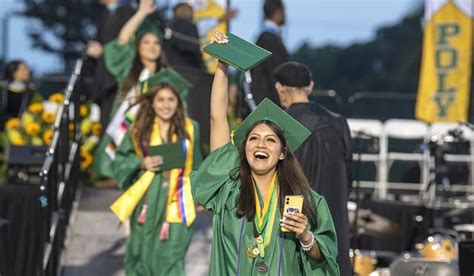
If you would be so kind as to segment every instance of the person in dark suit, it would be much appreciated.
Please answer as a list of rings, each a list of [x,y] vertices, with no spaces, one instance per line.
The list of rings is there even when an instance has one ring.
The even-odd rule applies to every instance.
[[[87,87],[91,91],[89,97],[101,107],[101,122],[105,129],[108,123],[110,113],[111,113],[112,106],[118,87],[114,77],[108,72],[105,66],[103,56],[103,46],[117,37],[124,24],[125,24],[136,11],[130,6],[120,4],[118,0],[99,0],[105,7],[97,22],[97,32],[96,37],[88,42],[86,53],[91,59],[88,65],[92,72],[88,72],[93,82]]]
[[[279,104],[278,96],[274,86],[274,83],[272,77],[272,71],[280,64],[289,60],[289,55],[283,43],[281,35],[282,31],[281,27],[285,24],[285,11],[283,3],[281,0],[266,0],[263,7],[265,20],[260,33],[255,44],[273,53],[272,56],[261,64],[257,66],[251,71],[252,75],[252,91],[255,101],[257,104],[266,97],[273,101],[274,103]]]
[[[310,70],[304,64],[296,62],[286,62],[277,67],[273,73],[276,88],[281,104],[290,115],[311,131],[311,135],[295,153],[313,189],[320,194],[324,196],[328,203],[334,222],[337,234],[338,252],[337,261],[339,265],[341,276],[352,275],[349,254],[350,239],[347,206],[348,196],[352,186],[352,155],[350,131],[346,119],[340,115],[332,112],[315,102],[310,102],[309,97],[314,87]]]
[[[169,40],[165,41],[165,47],[169,63],[173,66],[178,67],[183,66],[203,69],[204,67],[203,61],[201,55],[199,40],[199,36],[197,27],[193,22],[193,7],[187,3],[182,2],[176,5],[173,10],[173,17],[169,24],[170,29],[178,35],[172,36]]]

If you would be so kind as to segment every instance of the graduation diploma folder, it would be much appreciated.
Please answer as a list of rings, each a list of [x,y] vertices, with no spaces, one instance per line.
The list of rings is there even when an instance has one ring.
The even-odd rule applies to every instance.
[[[163,163],[160,167],[160,170],[163,171],[172,169],[177,168],[183,168],[185,164],[185,158],[186,160],[185,154],[183,150],[183,143],[167,143],[157,146],[150,146],[149,151],[149,155],[152,156],[160,155],[163,159]]]
[[[249,70],[270,57],[272,53],[258,46],[235,35],[231,33],[227,33],[228,43],[221,44],[214,42],[204,47],[202,51],[244,72]]]

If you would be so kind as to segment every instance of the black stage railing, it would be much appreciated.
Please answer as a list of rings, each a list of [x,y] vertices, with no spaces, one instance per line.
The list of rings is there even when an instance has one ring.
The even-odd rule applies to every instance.
[[[41,201],[46,210],[44,219],[43,219],[45,234],[43,242],[44,246],[42,261],[41,275],[47,276],[52,275],[60,275],[61,267],[61,254],[66,236],[67,227],[68,227],[71,213],[76,196],[76,192],[79,184],[80,175],[79,112],[79,93],[75,89],[77,81],[81,74],[82,62],[80,58],[76,63],[74,70],[70,77],[64,93],[64,104],[59,108],[54,126],[54,135],[41,170],[40,176],[41,182],[40,186],[41,196]]]

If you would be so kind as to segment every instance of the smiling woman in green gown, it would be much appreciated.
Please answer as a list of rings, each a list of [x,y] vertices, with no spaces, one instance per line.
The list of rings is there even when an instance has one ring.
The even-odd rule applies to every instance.
[[[266,98],[231,134],[226,115],[228,105],[227,76],[227,66],[219,62],[214,78],[211,96],[211,152],[191,178],[194,199],[214,214],[212,248],[209,275],[339,275],[339,269],[335,260],[337,255],[336,234],[327,203],[322,196],[311,190],[299,164],[292,153],[311,133]],[[300,195],[304,196],[303,212],[283,214],[283,198],[287,195]],[[228,39],[220,33],[216,33],[214,40],[218,43],[226,43]],[[281,227],[287,228],[290,232],[282,233]]]
[[[144,0],[139,3],[137,11],[126,23],[122,28],[117,38],[108,43],[104,47],[104,60],[107,69],[116,80],[119,85],[119,89],[112,105],[111,119],[99,144],[95,151],[93,166],[99,176],[110,179],[114,178],[110,164],[114,159],[116,149],[120,144],[128,127],[134,119],[138,106],[129,110],[129,107],[134,104],[134,101],[141,93],[138,88],[139,83],[147,79],[164,68],[169,68],[162,46],[162,33],[155,24],[154,24],[146,17],[154,12],[156,8],[153,0]]]
[[[193,222],[196,216],[194,201],[192,197],[189,176],[192,170],[197,168],[201,160],[199,141],[199,126],[185,115],[182,99],[178,93],[186,90],[185,81],[175,72],[164,69],[148,80],[146,84],[150,87],[149,91],[138,99],[137,103],[140,107],[135,120],[118,149],[116,157],[112,164],[113,171],[118,180],[119,188],[126,190],[125,194],[138,185],[145,184],[147,188],[143,197],[137,199],[137,206],[130,204],[130,200],[120,201],[123,196],[112,205],[116,207],[111,209],[117,214],[121,214],[117,210],[122,207],[131,211],[130,221],[131,231],[127,244],[125,260],[125,270],[127,276],[158,276],[163,275],[178,276],[185,275],[185,265],[184,260],[191,238]],[[184,164],[165,167],[167,162],[171,163],[170,155],[156,155],[151,150],[157,146],[165,146],[172,143],[183,149]],[[129,217],[119,217],[123,221]]]

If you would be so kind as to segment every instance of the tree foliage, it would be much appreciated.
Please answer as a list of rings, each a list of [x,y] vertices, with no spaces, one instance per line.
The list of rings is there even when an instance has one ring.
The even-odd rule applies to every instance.
[[[24,0],[24,9],[20,14],[28,18],[37,20],[30,20],[31,24],[29,30],[29,35],[33,43],[33,47],[41,49],[47,52],[59,55],[64,60],[64,69],[69,70],[73,64],[74,60],[79,57],[84,49],[85,44],[92,36],[95,30],[95,23],[99,13],[102,8],[99,4],[97,0]]]
[[[309,66],[312,71],[317,88],[322,89],[334,89],[345,98],[358,91],[375,91],[409,93],[416,93],[418,81],[421,57],[422,41],[423,35],[421,22],[423,13],[421,7],[401,20],[399,23],[378,29],[373,40],[363,43],[356,43],[346,47],[325,46],[321,47],[313,47],[304,43],[293,55],[294,60],[303,62]]]

